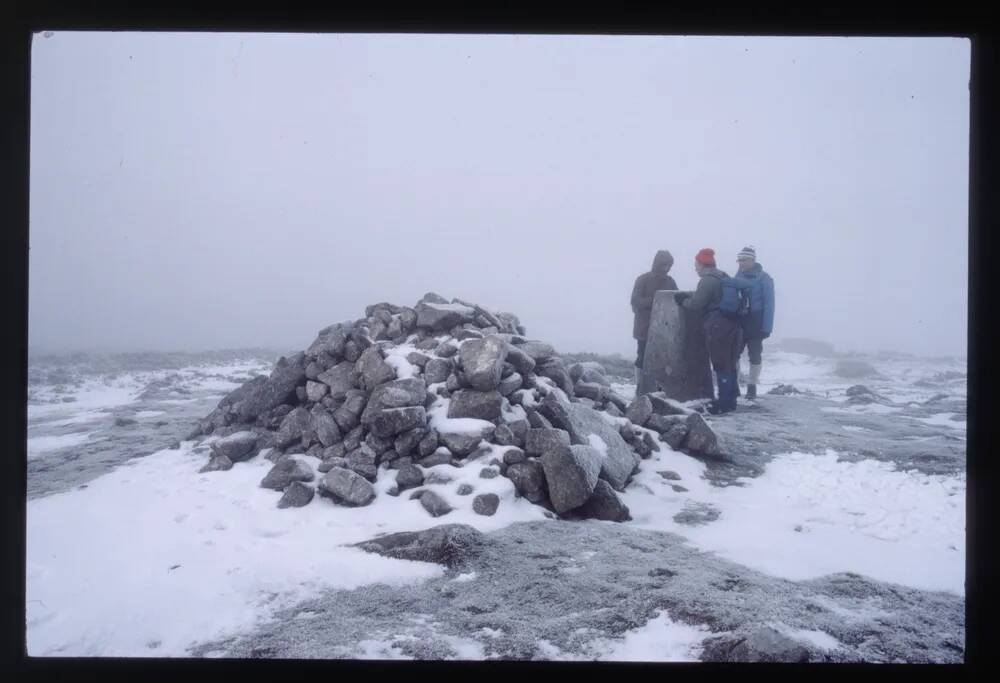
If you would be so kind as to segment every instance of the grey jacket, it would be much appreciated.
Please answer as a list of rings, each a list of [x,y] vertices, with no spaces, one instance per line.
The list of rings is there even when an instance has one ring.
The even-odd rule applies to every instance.
[[[686,309],[707,313],[718,309],[722,294],[722,278],[726,277],[726,273],[716,268],[707,268],[700,277],[695,293],[690,297],[684,300],[682,304]]]

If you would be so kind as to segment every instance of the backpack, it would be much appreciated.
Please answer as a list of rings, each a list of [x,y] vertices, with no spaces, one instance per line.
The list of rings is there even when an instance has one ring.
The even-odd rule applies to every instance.
[[[728,318],[739,319],[748,315],[750,311],[750,284],[744,281],[737,280],[732,277],[726,276],[722,278],[722,294],[719,304],[719,311]]]

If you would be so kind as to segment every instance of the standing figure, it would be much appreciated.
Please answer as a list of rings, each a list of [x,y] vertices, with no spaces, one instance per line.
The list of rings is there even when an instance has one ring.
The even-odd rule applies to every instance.
[[[637,341],[637,352],[635,376],[636,384],[639,384],[654,297],[656,290],[676,290],[677,286],[674,280],[668,274],[673,264],[674,259],[668,250],[659,250],[655,255],[651,270],[638,276],[635,282],[631,297],[631,305],[634,315],[633,336]]]
[[[695,259],[695,270],[700,279],[693,295],[687,292],[679,292],[674,296],[678,304],[689,310],[702,312],[704,316],[704,327],[709,356],[717,381],[717,398],[710,403],[709,412],[714,415],[736,410],[738,360],[742,345],[742,333],[739,319],[722,314],[719,304],[722,300],[724,283],[732,279],[724,272],[717,269],[713,249],[706,248],[699,251]]]
[[[735,279],[746,282],[750,297],[750,313],[741,319],[743,338],[740,356],[743,348],[747,348],[749,357],[749,376],[746,394],[746,399],[755,399],[757,386],[762,368],[762,342],[770,336],[773,326],[775,301],[773,280],[756,260],[756,254],[753,246],[748,246],[739,252],[737,259],[739,266]]]

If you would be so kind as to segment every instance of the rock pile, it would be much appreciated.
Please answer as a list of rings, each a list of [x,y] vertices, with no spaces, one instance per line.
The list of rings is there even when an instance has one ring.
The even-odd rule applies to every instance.
[[[413,308],[381,303],[367,307],[365,318],[324,327],[307,350],[279,360],[268,377],[257,376],[227,395],[187,438],[213,437],[210,459],[202,471],[223,470],[259,454],[275,463],[260,485],[283,492],[278,507],[296,507],[310,503],[315,492],[345,506],[368,506],[377,496],[374,484],[381,477],[393,477],[390,496],[408,491],[434,517],[448,514],[453,508],[432,490],[421,487],[444,480],[439,471],[427,473],[425,469],[446,463],[457,468],[490,452],[495,456],[479,477],[505,476],[512,482],[517,494],[566,518],[631,519],[619,496],[644,459],[660,448],[648,429],[672,447],[718,454],[715,436],[700,415],[659,394],[644,395],[630,404],[614,391],[600,363],[582,362],[566,366],[552,345],[528,338],[516,315],[491,312],[477,305],[428,293]],[[501,501],[495,493],[473,496],[469,505],[477,514],[494,515]],[[295,454],[315,455],[321,461],[317,473]]]

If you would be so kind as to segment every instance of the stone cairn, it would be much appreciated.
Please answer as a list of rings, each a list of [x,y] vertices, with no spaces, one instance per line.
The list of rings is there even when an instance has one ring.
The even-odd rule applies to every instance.
[[[213,437],[210,460],[201,471],[229,470],[235,462],[260,455],[275,463],[260,485],[283,492],[277,507],[299,507],[310,503],[317,491],[340,505],[363,506],[376,500],[375,482],[381,477],[395,477],[388,494],[397,496],[408,490],[434,518],[453,509],[439,496],[423,486],[441,479],[425,468],[446,464],[459,468],[490,451],[496,455],[480,473],[481,477],[506,476],[519,496],[566,519],[629,520],[629,511],[618,497],[644,460],[659,448],[654,433],[672,448],[712,455],[718,452],[715,436],[699,414],[657,392],[639,397],[630,404],[613,390],[601,364],[588,362],[565,365],[551,345],[528,338],[516,315],[491,312],[477,305],[428,293],[413,308],[381,303],[367,307],[365,318],[327,326],[304,352],[279,359],[269,376],[257,376],[227,395],[187,438]],[[492,516],[500,504],[496,494],[482,494],[472,499],[473,511]],[[295,453],[318,457],[320,477]]]

